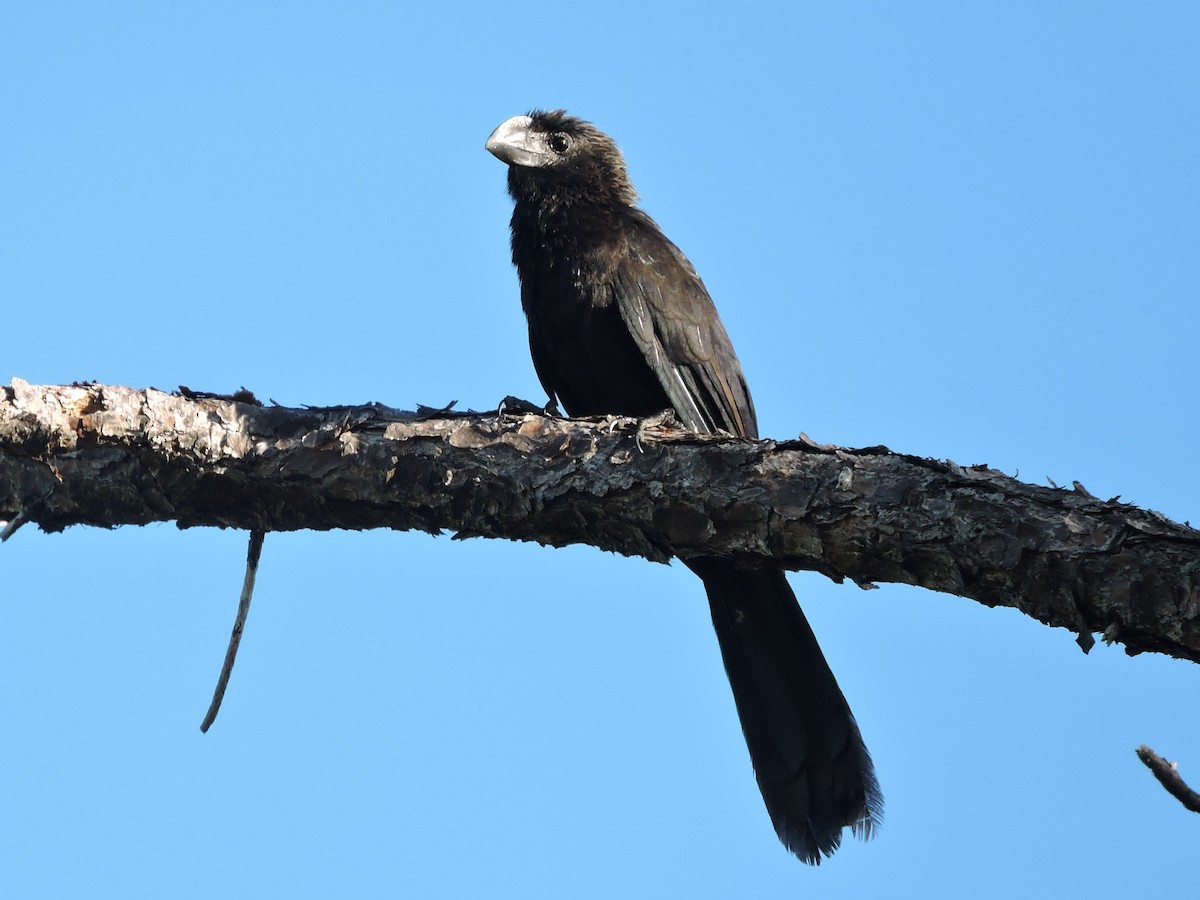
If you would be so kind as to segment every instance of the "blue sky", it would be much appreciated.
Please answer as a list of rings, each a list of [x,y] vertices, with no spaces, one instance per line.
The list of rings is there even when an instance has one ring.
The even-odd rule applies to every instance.
[[[0,379],[252,391],[289,405],[374,401],[492,407],[507,393],[539,400],[508,254],[504,169],[482,146],[495,124],[534,106],[566,106],[617,137],[647,209],[701,270],[743,360],[766,435],[891,448],[1070,484],[1195,521],[1200,257],[1200,7],[1190,3],[742,4],[726,9],[622,4],[10,4],[0,16],[0,270],[3,274]],[[687,571],[598,552],[383,532],[269,535],[255,603],[223,713],[208,736],[198,730],[225,647],[240,584],[245,534],[163,526],[45,535],[26,528],[0,550],[0,894],[11,897],[614,897],[1187,896],[1196,883],[1199,821],[1158,788],[1132,752],[1145,741],[1200,783],[1200,727],[1194,666],[1099,646],[1085,658],[1070,636],[1012,612],[896,585],[865,592],[806,573],[792,579],[863,729],[888,800],[884,829],[814,871],[778,846],[754,784],[699,584]]]

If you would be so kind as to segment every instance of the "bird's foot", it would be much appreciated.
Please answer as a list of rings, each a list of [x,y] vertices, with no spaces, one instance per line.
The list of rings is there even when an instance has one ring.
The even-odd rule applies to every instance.
[[[542,415],[554,418],[563,418],[552,398],[543,406],[539,406],[533,402],[509,395],[502,400],[497,409],[497,416],[510,415],[518,416],[530,414],[537,415]]]
[[[610,435],[619,430],[623,431],[627,429],[633,428],[639,425],[640,419],[633,417],[618,415],[609,415],[599,423],[600,427],[605,430],[606,433]]]
[[[669,429],[679,424],[673,409],[668,408],[640,420],[635,438],[635,442],[640,452],[644,452],[642,444],[651,431]]]
[[[643,444],[651,432],[676,425],[677,421],[673,410],[668,408],[649,416],[640,418],[616,415],[608,416],[600,425],[610,434],[618,430],[635,429],[635,443],[640,453],[644,451]]]

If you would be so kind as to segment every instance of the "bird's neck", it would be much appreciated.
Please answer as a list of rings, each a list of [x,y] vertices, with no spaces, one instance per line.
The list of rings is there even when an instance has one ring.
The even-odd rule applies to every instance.
[[[628,205],[600,195],[558,190],[516,196],[512,221],[514,233],[537,235],[539,244],[564,250],[579,250],[588,246],[608,241],[623,231],[625,221],[633,209]]]

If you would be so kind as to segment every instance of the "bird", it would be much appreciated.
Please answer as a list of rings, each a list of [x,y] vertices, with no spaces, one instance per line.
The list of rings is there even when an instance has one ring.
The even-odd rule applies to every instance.
[[[683,427],[699,432],[758,438],[756,412],[739,360],[703,281],[683,253],[640,206],[622,153],[614,140],[591,123],[559,110],[536,110],[504,120],[488,137],[485,148],[507,165],[507,187],[514,204],[510,225],[512,261],[517,271],[533,364],[553,409],[556,401],[572,417],[611,416],[647,418],[669,410]],[[816,864],[839,848],[846,826],[858,837],[872,837],[882,820],[882,797],[872,762],[855,719],[782,569],[739,569],[730,559],[696,556],[681,561],[703,581],[718,642],[757,782],[772,823],[783,845],[805,863]]]

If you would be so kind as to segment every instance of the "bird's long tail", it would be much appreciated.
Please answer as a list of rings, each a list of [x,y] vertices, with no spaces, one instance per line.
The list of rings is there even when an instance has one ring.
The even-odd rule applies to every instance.
[[[699,557],[685,563],[702,578],[708,595],[713,622],[757,780],[777,834],[786,847],[804,861],[815,864],[838,848],[846,825],[861,837],[869,837],[882,820],[882,797],[868,753],[852,713],[782,570],[737,570],[726,560]]]

